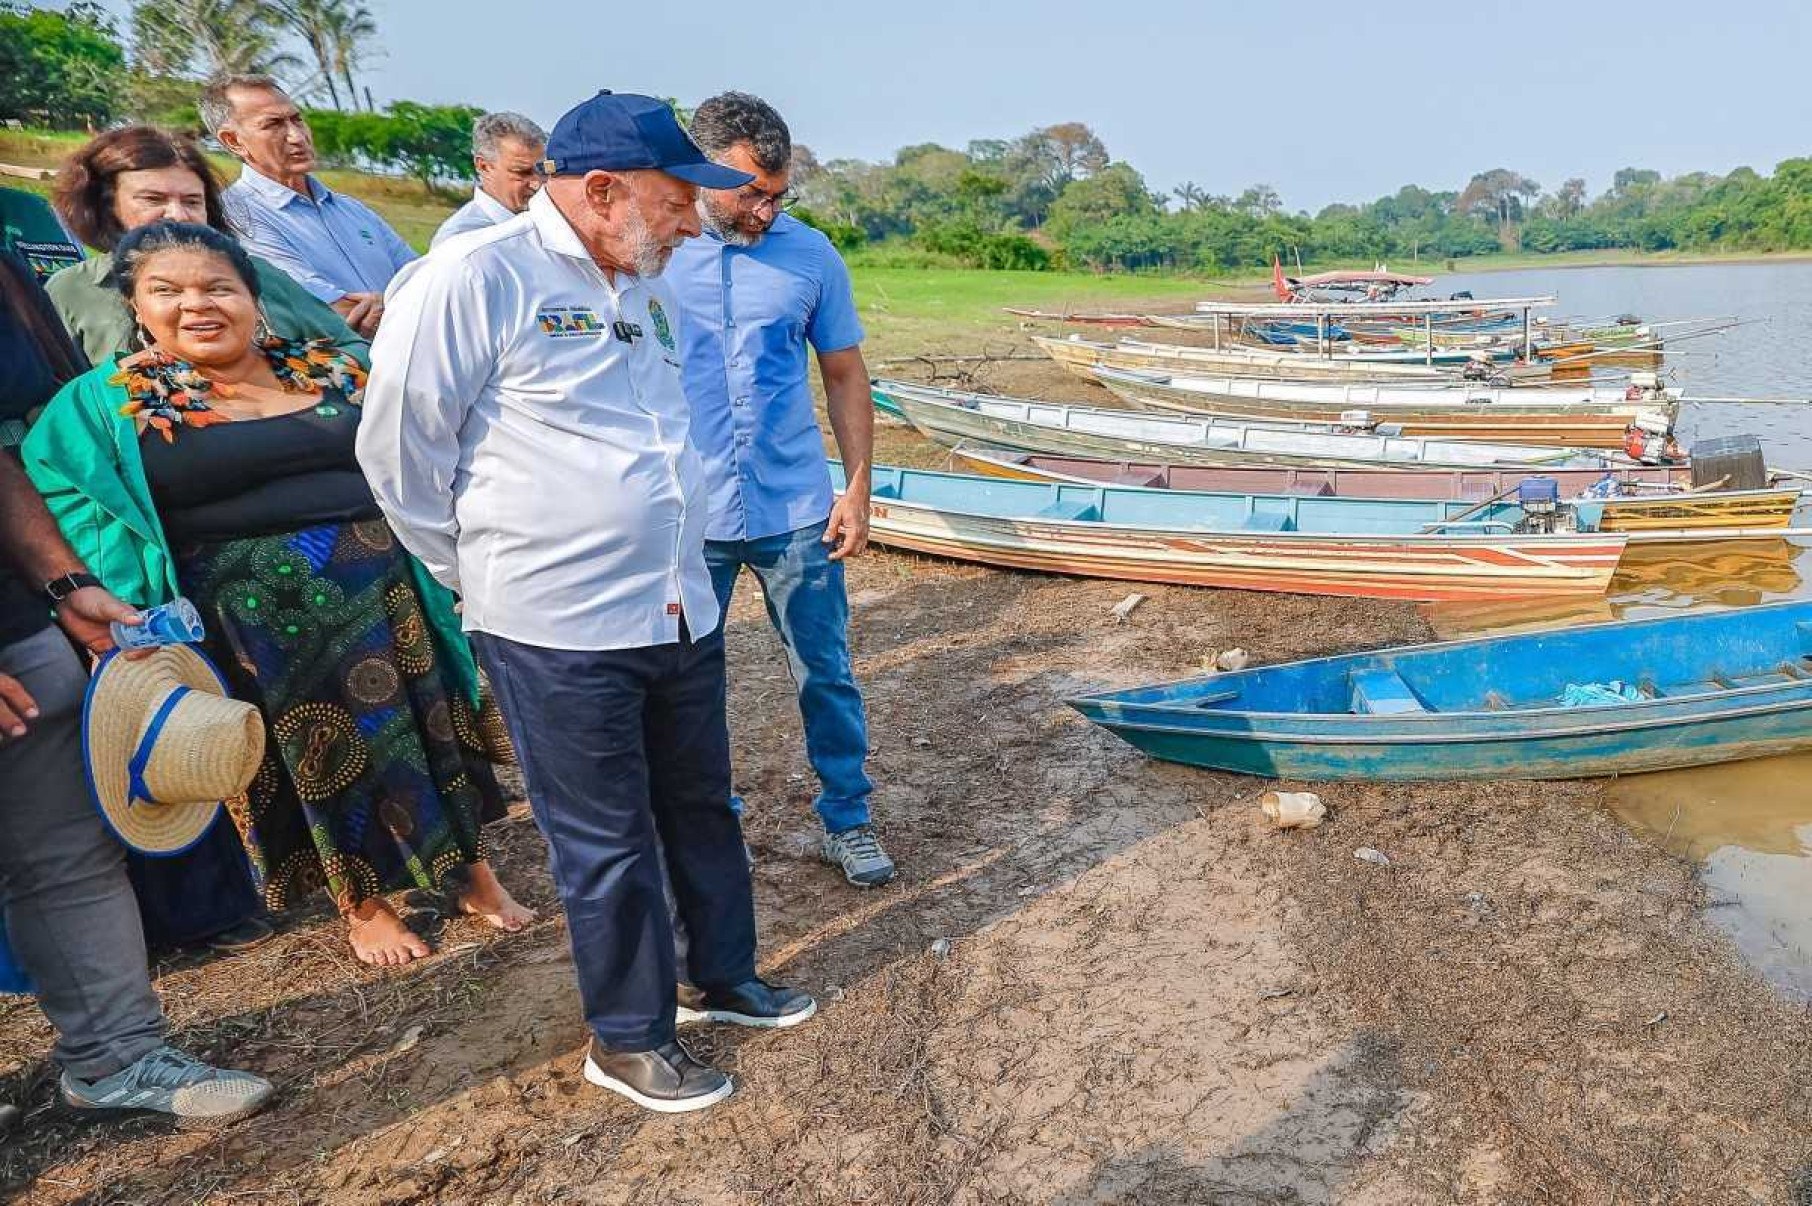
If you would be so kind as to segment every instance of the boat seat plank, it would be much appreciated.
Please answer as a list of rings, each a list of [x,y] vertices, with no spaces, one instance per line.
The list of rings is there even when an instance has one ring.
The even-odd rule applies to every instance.
[[[1428,712],[1427,708],[1403,679],[1393,669],[1379,668],[1355,668],[1349,672],[1349,685],[1351,692],[1351,711],[1356,714],[1395,715]]]
[[[1033,518],[1074,521],[1095,521],[1100,519],[1100,512],[1093,503],[1059,500],[1033,513]]]

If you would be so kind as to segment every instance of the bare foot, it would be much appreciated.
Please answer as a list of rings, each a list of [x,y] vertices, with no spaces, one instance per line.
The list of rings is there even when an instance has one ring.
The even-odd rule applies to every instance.
[[[498,879],[488,862],[481,860],[469,866],[470,886],[459,898],[459,906],[462,912],[481,917],[494,927],[507,932],[518,932],[538,916],[534,910],[516,902]]]
[[[431,952],[427,944],[405,924],[385,900],[373,897],[359,903],[347,919],[350,943],[358,959],[368,964],[386,967],[402,966],[417,959],[426,958]]]

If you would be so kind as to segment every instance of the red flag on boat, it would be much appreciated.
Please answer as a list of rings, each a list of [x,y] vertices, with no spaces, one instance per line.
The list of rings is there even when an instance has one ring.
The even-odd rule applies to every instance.
[[[1281,268],[1280,257],[1274,252],[1274,259],[1273,284],[1276,295],[1280,301],[1289,301],[1292,295],[1286,284]]]

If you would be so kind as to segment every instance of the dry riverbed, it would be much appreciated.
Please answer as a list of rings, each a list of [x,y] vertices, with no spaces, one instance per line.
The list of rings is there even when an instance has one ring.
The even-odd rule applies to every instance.
[[[1111,614],[1126,584],[1045,578],[875,552],[851,568],[856,664],[869,693],[879,823],[903,873],[888,889],[857,893],[816,860],[808,772],[784,663],[747,581],[729,625],[738,783],[748,802],[766,973],[819,994],[821,1018],[785,1034],[694,1031],[702,1051],[739,1075],[741,1094],[708,1114],[675,1121],[642,1114],[581,1081],[583,1029],[539,835],[519,809],[498,833],[501,871],[545,916],[526,934],[501,938],[464,919],[441,928],[434,960],[390,976],[356,965],[325,915],[289,919],[277,942],[238,958],[166,961],[159,982],[184,1045],[264,1071],[284,1086],[274,1110],[219,1135],[182,1134],[154,1121],[81,1126],[51,1107],[47,1030],[29,1003],[0,1003],[0,1094],[28,1105],[29,1125],[0,1148],[0,1191],[26,1203],[677,1203],[1084,1204],[1792,1203],[1812,1200],[1812,1050],[1804,1011],[1765,988],[1703,919],[1710,902],[1687,864],[1629,835],[1586,783],[1320,787],[1332,819],[1314,832],[1271,833],[1255,806],[1263,782],[1153,763],[1078,719],[1060,701],[1075,690],[1187,673],[1231,645],[1264,662],[1427,638],[1413,606],[1155,587],[1124,624]],[[1075,389],[1045,367],[1013,363],[983,369],[993,387],[1064,396]],[[935,464],[928,447],[896,429],[885,433],[883,455]],[[1360,846],[1385,851],[1390,867],[1355,860]]]

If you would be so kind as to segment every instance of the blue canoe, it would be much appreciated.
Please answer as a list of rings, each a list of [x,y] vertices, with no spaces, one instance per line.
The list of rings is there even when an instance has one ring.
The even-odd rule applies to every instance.
[[[1140,749],[1159,759],[1262,776],[1318,780],[1545,779],[1603,776],[1776,755],[1812,745],[1812,603],[1794,602],[1746,609],[1444,643],[1302,661],[1072,699],[1071,706]]]

